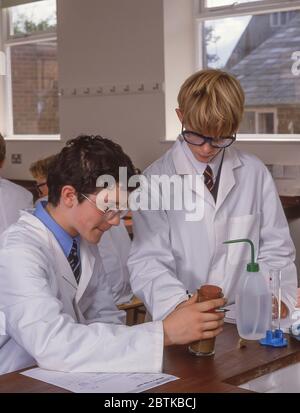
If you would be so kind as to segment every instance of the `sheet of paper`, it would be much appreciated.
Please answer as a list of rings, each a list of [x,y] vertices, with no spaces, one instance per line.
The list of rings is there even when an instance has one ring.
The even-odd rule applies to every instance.
[[[166,383],[177,380],[179,378],[174,376],[160,373],[151,374],[153,373],[66,373],[46,370],[38,368],[35,368],[21,373],[26,376],[66,389],[75,393],[138,393]]]

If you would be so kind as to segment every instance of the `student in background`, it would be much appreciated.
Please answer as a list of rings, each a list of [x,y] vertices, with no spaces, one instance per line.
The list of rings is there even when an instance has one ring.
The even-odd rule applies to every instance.
[[[129,280],[129,272],[127,266],[128,257],[131,245],[131,241],[127,231],[123,220],[122,219],[119,226],[113,226],[104,233],[98,245],[99,253],[102,260],[103,266],[107,276],[108,283],[111,285],[114,301],[117,305],[129,302],[133,296]],[[48,189],[47,180],[49,171],[56,155],[53,155],[37,161],[31,164],[30,171],[36,182],[36,187],[38,191],[39,195],[38,201],[48,199]]]
[[[239,81],[229,74],[219,70],[210,69],[196,72],[184,82],[179,93],[177,114],[181,124],[181,133],[171,149],[145,171],[146,177],[166,175],[179,178],[183,183],[185,176],[196,178],[197,174],[203,183],[203,193],[194,191],[194,187],[185,185],[190,197],[196,199],[197,205],[203,206],[203,215],[193,222],[186,220],[187,210],[166,210],[138,211],[133,213],[134,234],[129,263],[133,293],[143,301],[154,320],[162,319],[173,310],[189,303],[186,291],[193,292],[203,284],[214,284],[221,287],[230,304],[234,302],[237,284],[249,260],[249,247],[241,244],[223,245],[224,241],[231,239],[248,238],[254,242],[257,261],[266,277],[270,268],[282,268],[282,318],[286,316],[295,306],[297,279],[294,246],[290,236],[288,224],[273,180],[266,166],[256,157],[235,148],[235,137],[242,119],[244,106],[244,94]],[[165,194],[159,191],[160,201]]]
[[[33,213],[24,212],[21,217],[0,239],[0,310],[2,314],[0,331],[6,330],[6,335],[0,337],[0,373],[5,373],[37,364],[44,369],[71,372],[160,372],[162,368],[163,347],[175,344],[186,344],[204,338],[213,337],[221,333],[224,315],[210,312],[226,303],[223,298],[202,303],[194,303],[174,312],[164,320],[129,327],[122,324],[124,317],[114,304],[111,290],[103,273],[97,245],[104,232],[120,222],[118,191],[114,192],[115,204],[112,209],[100,208],[96,198],[104,189],[96,186],[97,179],[104,175],[113,176],[119,188],[119,167],[126,167],[128,179],[136,173],[129,157],[125,154],[120,146],[109,140],[98,136],[81,136],[68,142],[56,158],[48,177],[49,200],[40,202]]]
[[[38,192],[39,198],[39,199],[44,198],[46,199],[48,195],[48,191],[47,180],[48,174],[51,164],[54,160],[56,155],[52,155],[45,158],[39,160],[31,164],[30,169],[29,169],[31,174],[36,182],[36,188]]]
[[[0,177],[0,234],[2,234],[9,226],[17,221],[19,217],[20,210],[32,208],[33,204],[33,198],[31,193],[21,186],[17,185],[10,181]],[[6,152],[6,144],[4,139],[2,135],[0,135],[0,169],[2,168],[5,160]]]
[[[98,249],[103,265],[105,271],[107,275],[107,280],[111,287],[114,301],[117,305],[129,302],[133,297],[129,277],[130,279],[127,263],[131,246],[131,241],[123,219],[121,219],[119,226],[113,226],[103,234],[99,243],[98,244]]]

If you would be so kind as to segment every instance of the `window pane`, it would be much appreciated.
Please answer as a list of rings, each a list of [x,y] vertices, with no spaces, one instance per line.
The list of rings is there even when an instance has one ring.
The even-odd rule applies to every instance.
[[[13,103],[13,122],[14,134],[59,134],[58,111],[58,88],[57,47],[56,42],[47,41],[13,46],[11,48],[12,97]]]
[[[274,113],[259,113],[258,116],[258,129],[259,133],[266,134],[273,134],[274,132]]]
[[[292,53],[299,50],[300,38],[300,11],[291,12],[280,12],[274,17],[274,13],[251,16],[240,16],[207,21],[203,25],[203,45],[204,67],[221,68],[234,74],[240,81],[244,89],[246,97],[246,107],[250,112],[254,107],[256,112],[261,108],[272,108],[277,109],[277,131],[270,123],[270,116],[262,116],[260,126],[264,130],[273,131],[266,133],[300,134],[300,98],[299,77],[292,75]]]
[[[231,5],[235,3],[239,4],[246,3],[250,3],[254,1],[258,2],[259,1],[265,1],[263,0],[224,0],[206,0],[206,6],[207,8],[224,6],[229,5]]]
[[[11,22],[10,33],[11,36],[26,34],[29,34],[37,32],[42,32],[51,30],[55,30],[57,21],[56,12],[56,0],[44,0],[40,1],[26,4],[9,8]]]
[[[245,112],[244,115],[243,120],[240,126],[239,133],[243,133],[247,134],[252,133],[256,133],[255,122],[255,112]]]

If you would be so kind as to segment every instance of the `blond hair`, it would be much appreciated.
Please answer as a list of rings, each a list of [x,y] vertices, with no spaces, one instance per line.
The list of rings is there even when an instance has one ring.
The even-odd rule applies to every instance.
[[[220,70],[210,69],[197,72],[188,78],[182,85],[178,95],[178,100],[179,108],[183,115],[183,125],[187,128],[211,137],[225,137],[230,136],[237,132],[239,126],[242,119],[245,99],[243,90],[238,80],[230,74]]]
[[[1,165],[4,161],[6,156],[6,143],[3,136],[0,133],[0,167]]]
[[[49,170],[52,163],[56,157],[58,155],[53,155],[46,158],[38,160],[38,161],[32,163],[30,167],[30,172],[34,178],[43,177],[47,179]]]

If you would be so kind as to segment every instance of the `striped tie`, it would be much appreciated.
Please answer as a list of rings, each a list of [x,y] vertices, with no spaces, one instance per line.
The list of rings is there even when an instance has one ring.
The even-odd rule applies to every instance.
[[[208,164],[203,174],[204,176],[204,182],[209,191],[211,192],[214,186],[213,173],[211,168]]]
[[[78,284],[80,279],[81,273],[81,265],[80,260],[78,255],[78,251],[77,244],[76,240],[73,240],[73,244],[69,255],[68,257],[68,261],[71,267],[75,277],[77,284]]]

